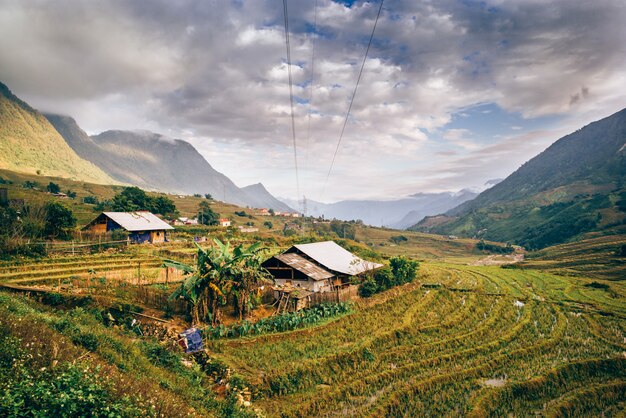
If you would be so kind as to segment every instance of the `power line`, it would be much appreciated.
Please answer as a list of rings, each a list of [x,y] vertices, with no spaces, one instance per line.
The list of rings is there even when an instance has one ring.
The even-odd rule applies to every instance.
[[[284,13],[285,38],[287,54],[287,62],[289,86],[290,103],[293,146],[294,158],[294,165],[296,174],[297,192],[297,199],[299,202],[300,190],[298,166],[296,142],[296,134],[294,110],[293,89],[291,66],[291,62],[290,45],[289,34],[288,13],[287,0],[283,0]]]
[[[305,145],[305,172],[308,171],[309,148],[311,127],[311,118],[313,98],[314,83],[315,59],[315,49],[317,26],[317,10],[318,2],[319,1],[315,0],[314,7],[314,26],[313,31],[311,34],[312,41],[311,66],[311,72],[309,94],[308,116],[307,127],[307,135]]]
[[[324,185],[324,191],[328,182],[329,177],[333,168],[344,133],[351,110],[356,94],[366,61],[372,42],[376,28],[382,9],[384,1],[385,0],[381,0],[379,8],[368,44],[365,54],[354,89],[347,112],[344,121],[339,138],[331,163],[330,167],[328,171]]]

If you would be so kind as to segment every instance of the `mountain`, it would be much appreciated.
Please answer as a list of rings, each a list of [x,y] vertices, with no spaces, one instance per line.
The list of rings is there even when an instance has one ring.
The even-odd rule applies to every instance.
[[[287,212],[293,212],[294,210],[288,205],[282,202],[269,193],[265,187],[260,183],[251,185],[240,188],[248,197],[248,201],[251,202],[248,206],[259,208],[270,208],[276,211]]]
[[[216,199],[243,206],[258,207],[258,201],[271,202],[274,206],[265,205],[261,207],[271,207],[276,210],[285,210],[284,205],[276,200],[263,188],[265,195],[258,191],[258,195],[251,196],[237,186],[225,175],[215,170],[193,146],[185,141],[166,137],[162,135],[146,131],[132,131],[110,130],[91,137],[79,127],[75,120],[69,116],[46,114],[45,116],[78,155],[92,162],[118,181],[149,189],[184,194],[209,193]]]
[[[457,193],[448,192],[440,193],[420,193],[410,196],[419,201],[419,207],[409,212],[399,221],[391,225],[393,228],[402,229],[406,229],[415,224],[427,216],[444,212],[458,205],[475,198],[479,194],[468,189],[464,189]]]
[[[359,218],[366,224],[376,226],[386,226],[398,229],[404,229],[414,224],[425,216],[440,213],[454,207],[459,204],[475,197],[478,194],[467,190],[456,193],[451,192],[435,193],[420,193],[400,199],[383,201],[384,200],[346,200],[328,204],[307,199],[307,214],[318,217],[323,216],[328,219],[354,220]],[[297,202],[286,199],[281,200],[291,205],[297,204]]]
[[[541,248],[573,239],[582,234],[593,231],[604,233],[610,230],[621,229],[626,217],[626,191],[624,182],[626,175],[626,108],[609,117],[592,123],[577,131],[558,140],[543,152],[526,163],[504,180],[472,200],[464,203],[442,215],[425,219],[410,229],[447,234],[478,236],[493,240],[514,242],[532,248]]]
[[[107,184],[117,183],[102,170],[95,165],[81,158],[64,140],[43,115],[13,94],[4,84],[0,83],[0,168],[32,174],[36,173],[48,176],[56,176],[94,183]]]

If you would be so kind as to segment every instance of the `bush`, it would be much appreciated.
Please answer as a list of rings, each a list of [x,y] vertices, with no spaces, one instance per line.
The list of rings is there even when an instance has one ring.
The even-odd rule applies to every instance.
[[[366,278],[359,289],[359,294],[364,297],[368,297],[374,294],[391,288],[397,286],[412,282],[415,278],[419,265],[417,261],[401,256],[391,258],[389,267],[385,267],[377,270],[374,274],[373,278]]]
[[[98,199],[96,196],[90,195],[91,196],[87,196],[83,197],[83,203],[87,204],[91,204],[95,205],[98,204]]]
[[[0,416],[9,417],[36,416],[56,416],[60,417],[79,416],[103,417],[124,416],[142,416],[141,410],[132,406],[128,398],[116,399],[111,395],[112,387],[101,379],[98,375],[98,371],[90,371],[79,365],[67,364],[63,369],[36,374],[21,367],[5,382],[0,383]]]
[[[80,332],[71,338],[73,343],[82,346],[89,351],[95,351],[99,348],[99,343],[98,339],[94,334],[86,332]]]
[[[371,278],[369,278],[362,283],[359,288],[359,295],[362,297],[369,297],[378,292],[379,290],[377,283]]]

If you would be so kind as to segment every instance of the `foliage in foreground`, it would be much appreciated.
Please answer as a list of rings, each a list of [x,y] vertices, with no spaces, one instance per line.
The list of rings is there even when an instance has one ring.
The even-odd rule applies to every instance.
[[[308,326],[318,323],[322,320],[346,314],[351,311],[351,304],[347,302],[342,302],[338,303],[325,303],[296,312],[291,312],[262,319],[254,323],[246,321],[230,326],[219,325],[215,327],[211,326],[204,330],[205,335],[212,339],[244,337],[251,335],[259,335],[268,333],[289,331]]]

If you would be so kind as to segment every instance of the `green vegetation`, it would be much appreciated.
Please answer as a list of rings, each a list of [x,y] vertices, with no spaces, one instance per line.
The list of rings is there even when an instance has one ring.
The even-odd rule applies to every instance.
[[[202,358],[190,360],[188,368],[183,363],[183,357],[173,344],[163,344],[150,337],[143,337],[138,344],[137,334],[105,326],[99,310],[90,307],[65,310],[55,310],[0,291],[0,415],[12,417],[33,416],[111,416],[147,417],[188,415],[193,416],[252,416],[236,404],[236,388],[226,390],[226,399],[218,400],[211,387],[217,382],[208,371]]]
[[[269,280],[270,274],[261,267],[263,249],[259,242],[246,247],[242,244],[238,245],[231,249],[229,241],[225,244],[217,239],[213,239],[216,246],[205,249],[196,244],[197,249],[196,266],[194,267],[172,260],[165,260],[164,265],[181,270],[190,275],[172,295],[171,300],[181,297],[191,303],[191,315],[193,324],[198,324],[205,321],[210,322],[214,327],[222,322],[222,306],[226,304],[229,296],[232,297],[236,313],[240,320],[248,316],[252,307],[251,293],[262,281]]]
[[[60,188],[58,184],[51,182],[50,182],[46,188],[47,191],[51,193],[59,193],[61,189]]]
[[[390,258],[388,267],[384,267],[375,271],[371,277],[367,277],[360,286],[359,291],[360,296],[369,297],[376,293],[384,291],[393,287],[412,282],[416,277],[417,271],[420,265],[417,261],[408,259],[405,257],[402,256]]]
[[[332,318],[349,313],[351,310],[351,304],[344,302],[338,303],[325,303],[295,312],[289,312],[276,316],[261,319],[256,322],[243,321],[237,324],[229,326],[220,325],[207,327],[203,333],[212,339],[233,338],[260,335],[270,333],[284,332],[315,325],[326,319]]]
[[[213,211],[208,202],[204,201],[199,202],[199,206],[197,218],[200,224],[205,225],[218,225],[219,214]]]
[[[71,229],[73,229],[76,225],[76,219],[73,214],[72,211],[61,204],[56,202],[49,202],[45,207],[45,234],[50,237],[54,238],[61,237],[67,237]]]
[[[486,243],[483,239],[476,244],[476,248],[481,251],[484,251],[497,254],[510,254],[514,252],[514,248],[509,244],[505,246],[497,245],[498,244]]]
[[[163,195],[151,196],[141,189],[137,187],[125,187],[122,191],[114,196],[111,202],[105,203],[105,206],[109,206],[111,210],[124,212],[145,210],[171,218],[175,218],[178,214],[177,208],[171,199]]]

